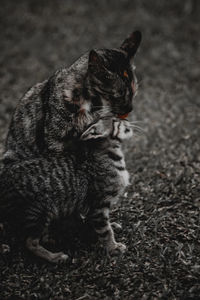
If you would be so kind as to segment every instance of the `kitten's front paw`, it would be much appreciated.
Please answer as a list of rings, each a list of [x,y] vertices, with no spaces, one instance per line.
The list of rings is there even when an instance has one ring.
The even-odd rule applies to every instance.
[[[115,244],[107,248],[108,253],[111,255],[118,255],[123,254],[126,250],[126,246],[124,244],[120,243],[115,243]]]
[[[52,257],[51,258],[51,262],[53,263],[57,263],[61,264],[66,262],[68,259],[68,255],[67,255],[62,252],[58,252],[60,253],[53,253]]]
[[[114,222],[111,223],[112,228],[113,228],[117,231],[118,231],[122,230],[122,226],[118,223]]]

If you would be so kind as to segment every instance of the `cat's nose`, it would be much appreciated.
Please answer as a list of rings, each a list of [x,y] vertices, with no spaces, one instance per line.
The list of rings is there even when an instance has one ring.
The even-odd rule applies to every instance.
[[[133,109],[133,104],[131,102],[127,107],[126,109],[126,113],[130,113]]]

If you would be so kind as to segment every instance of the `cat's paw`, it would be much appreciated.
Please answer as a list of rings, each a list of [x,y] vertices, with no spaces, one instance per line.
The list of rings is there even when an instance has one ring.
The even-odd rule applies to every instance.
[[[113,228],[118,231],[122,230],[122,226],[119,224],[115,222],[112,222],[111,224],[112,228]]]
[[[126,246],[122,243],[116,243],[111,246],[107,248],[108,254],[113,256],[114,255],[119,255],[123,254],[126,250]]]
[[[67,254],[62,253],[64,252],[59,252],[57,253],[53,253],[51,258],[51,262],[53,263],[57,263],[61,264],[66,262],[68,259],[69,258]]]

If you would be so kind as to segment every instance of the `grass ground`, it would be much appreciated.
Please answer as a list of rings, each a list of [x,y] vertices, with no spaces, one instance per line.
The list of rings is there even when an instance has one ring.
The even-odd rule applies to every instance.
[[[0,299],[165,299],[200,299],[200,144],[199,140],[200,128],[200,96],[199,80],[200,74],[199,27],[200,7],[198,1],[149,1],[140,0],[108,1],[60,1],[8,1],[2,0],[0,10],[1,53],[0,60],[1,88],[0,105],[0,153],[2,154],[7,129],[12,112],[18,100],[29,86],[46,78],[56,69],[63,65],[68,65],[85,51],[94,47],[116,47],[133,29],[140,29],[143,33],[143,41],[136,60],[138,75],[143,78],[139,94],[136,98],[132,118],[138,121],[143,130],[143,134],[137,134],[125,147],[128,168],[131,174],[131,185],[127,196],[120,207],[112,213],[112,219],[120,221],[123,227],[122,231],[115,234],[118,240],[126,243],[128,249],[125,255],[116,259],[108,259],[98,244],[88,246],[86,242],[76,239],[71,250],[71,260],[67,265],[59,266],[49,265],[32,257],[9,232],[2,238],[4,243],[9,243],[11,251],[0,256],[1,279],[0,284]]]

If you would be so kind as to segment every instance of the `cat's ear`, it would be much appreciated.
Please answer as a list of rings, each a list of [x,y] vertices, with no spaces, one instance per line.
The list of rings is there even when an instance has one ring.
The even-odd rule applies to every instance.
[[[83,133],[80,138],[80,139],[85,141],[95,139],[102,138],[106,136],[107,132],[103,129],[103,125],[101,120],[96,123],[92,125],[84,132]]]
[[[95,50],[91,50],[89,54],[88,66],[90,70],[91,69],[96,70],[96,71],[104,68],[104,66],[103,61],[101,57]]]
[[[126,39],[125,40],[122,44],[120,48],[127,53],[129,59],[133,58],[133,57],[137,51],[138,48],[141,42],[142,36],[140,31],[135,31]]]

